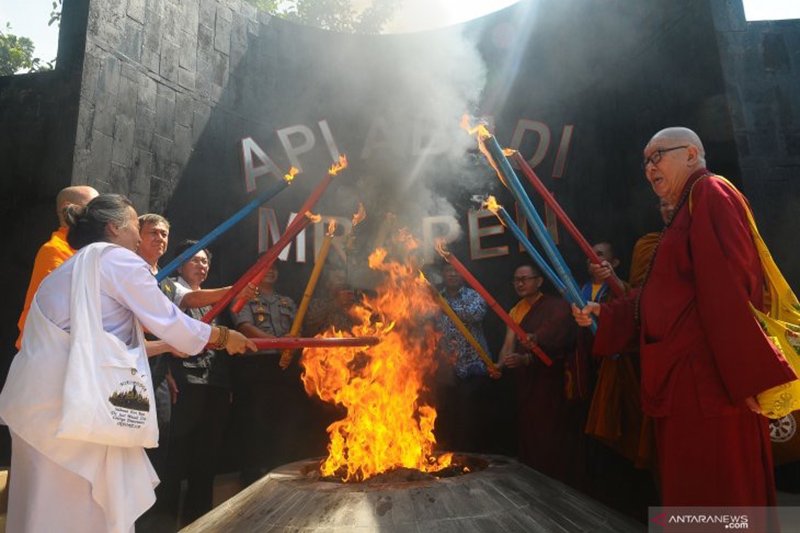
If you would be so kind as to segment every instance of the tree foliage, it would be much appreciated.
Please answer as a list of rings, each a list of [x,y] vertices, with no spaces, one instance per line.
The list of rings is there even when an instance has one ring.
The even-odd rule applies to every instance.
[[[12,75],[20,71],[27,70],[31,72],[41,69],[42,67],[40,59],[33,56],[34,50],[33,42],[29,38],[15,35],[11,33],[11,25],[7,23],[4,31],[0,31],[0,76]]]
[[[379,33],[398,7],[400,0],[373,0],[366,8],[359,10],[355,8],[353,0],[246,0],[251,4],[276,16],[303,24],[333,31],[352,33]]]

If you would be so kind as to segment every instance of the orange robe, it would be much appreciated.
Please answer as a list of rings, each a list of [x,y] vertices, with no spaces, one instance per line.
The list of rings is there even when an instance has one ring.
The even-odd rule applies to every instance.
[[[19,350],[21,346],[25,321],[34,296],[40,284],[45,277],[73,255],[76,251],[71,248],[67,242],[68,227],[61,227],[52,233],[50,240],[41,246],[36,255],[30,280],[25,299],[24,306],[18,321],[19,336],[16,341],[15,346]]]
[[[642,409],[654,418],[662,500],[664,506],[776,505],[773,466],[767,419],[750,411],[743,400],[765,390],[794,379],[794,372],[764,334],[747,304],[761,309],[764,283],[761,265],[742,205],[726,185],[701,170],[690,177],[685,187],[692,187],[693,210],[690,214],[687,203],[679,207],[670,225],[665,231],[648,279],[641,290],[640,327],[635,320],[635,300],[630,297],[603,305],[593,351],[606,356],[623,350],[630,341],[638,337],[640,343]]]
[[[631,264],[630,268],[629,283],[631,287],[640,287],[644,280],[648,266],[657,246],[660,232],[652,232],[641,237],[636,243],[633,250]]]

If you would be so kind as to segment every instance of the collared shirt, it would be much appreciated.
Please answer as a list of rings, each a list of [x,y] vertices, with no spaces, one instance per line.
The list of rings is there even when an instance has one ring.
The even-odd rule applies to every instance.
[[[442,342],[444,351],[456,355],[455,371],[456,377],[463,378],[475,375],[484,375],[488,373],[485,364],[475,349],[458,330],[453,322],[446,315],[441,314],[439,318],[439,324],[443,333]],[[477,292],[467,287],[461,287],[455,296],[451,296],[445,291],[441,293],[455,313],[484,349],[489,353],[487,344],[482,327],[482,321],[487,311],[487,304]]]
[[[183,384],[206,385],[226,388],[230,386],[230,373],[228,355],[225,353],[206,348],[197,355],[184,358],[170,357],[168,359],[171,372],[179,386]],[[211,306],[186,309],[185,313],[193,318],[199,320],[210,310]],[[179,276],[174,282],[175,287],[181,287],[191,292],[191,288],[184,278]],[[216,325],[216,319],[213,319],[211,325]]]
[[[33,298],[43,279],[65,261],[74,255],[75,250],[70,247],[67,241],[68,227],[59,227],[59,229],[53,232],[50,239],[42,245],[36,255],[30,280],[25,299],[24,306],[18,321],[19,336],[16,341],[16,348],[20,350],[25,321]]]
[[[269,295],[259,294],[252,299],[233,317],[236,328],[246,322],[251,323],[265,333],[277,337],[281,337],[289,334],[296,312],[296,305],[291,299],[285,296],[273,293]]]

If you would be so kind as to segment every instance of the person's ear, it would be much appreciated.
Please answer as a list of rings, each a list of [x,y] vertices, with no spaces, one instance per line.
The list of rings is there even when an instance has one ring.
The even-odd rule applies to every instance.
[[[694,166],[697,162],[699,154],[699,149],[695,146],[690,144],[687,148],[687,153],[688,157],[687,162],[687,166]]]
[[[536,285],[537,289],[540,289],[544,281],[543,277],[541,275],[536,278]]]
[[[117,226],[112,222],[108,222],[106,226],[106,234],[110,237],[115,237],[119,236],[120,232],[120,228]]]
[[[620,260],[618,258],[614,258],[610,263],[612,267],[612,268],[616,269],[619,265],[620,264]]]

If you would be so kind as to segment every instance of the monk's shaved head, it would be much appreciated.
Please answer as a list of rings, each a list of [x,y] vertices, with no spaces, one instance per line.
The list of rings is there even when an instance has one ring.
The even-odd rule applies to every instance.
[[[698,158],[699,162],[705,165],[705,151],[700,137],[691,129],[683,127],[671,127],[660,130],[652,137],[649,144],[655,141],[664,141],[676,144],[688,144],[697,148],[698,152]]]
[[[98,192],[93,187],[87,186],[71,186],[61,190],[57,195],[56,202],[57,215],[61,226],[66,226],[64,218],[64,209],[69,205],[77,205],[83,207],[87,205],[91,200],[98,196]]]

